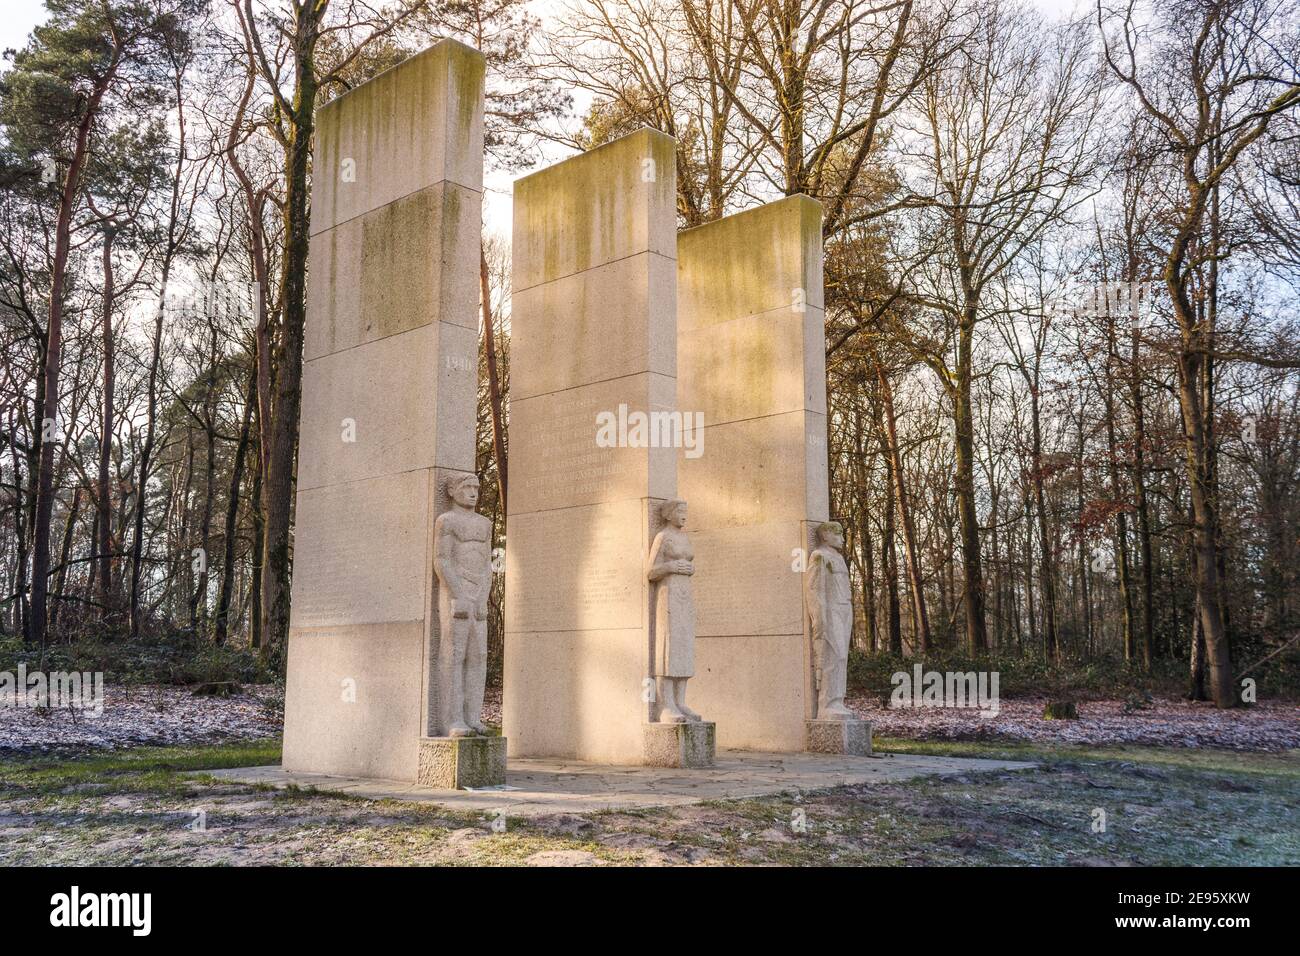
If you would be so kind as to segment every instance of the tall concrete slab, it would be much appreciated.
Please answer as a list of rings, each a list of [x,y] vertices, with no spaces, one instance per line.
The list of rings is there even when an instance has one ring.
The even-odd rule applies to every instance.
[[[439,732],[431,673],[438,643],[437,589],[432,560],[433,522],[445,508],[445,478],[473,470],[477,373],[478,260],[481,225],[484,60],[476,50],[445,40],[323,106],[317,114],[312,223],[283,760],[285,769],[416,781],[419,739]]]
[[[678,234],[678,403],[684,411],[705,413],[703,454],[692,458],[683,452],[678,463],[679,493],[690,505],[689,530],[695,547],[696,675],[691,684],[692,707],[716,722],[718,747],[772,751],[802,751],[813,703],[803,595],[802,556],[812,548],[810,529],[828,517],[824,321],[820,204],[805,196],[791,196]]]
[[[650,617],[645,561],[657,526],[657,504],[676,493],[676,450],[670,447],[601,447],[597,442],[597,414],[675,409],[676,405],[676,261],[674,145],[670,137],[645,129],[516,181],[514,191],[510,449],[512,481],[508,503],[503,729],[511,756],[560,756],[606,763],[641,763],[644,755],[645,695]]]

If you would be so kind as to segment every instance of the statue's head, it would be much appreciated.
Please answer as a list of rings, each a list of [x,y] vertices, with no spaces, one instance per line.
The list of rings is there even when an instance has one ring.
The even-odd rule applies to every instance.
[[[479,495],[480,482],[477,476],[471,473],[454,476],[447,480],[446,489],[448,496],[458,504],[472,510],[477,506]]]
[[[684,527],[687,517],[687,504],[685,500],[679,499],[671,499],[663,502],[659,507],[659,513],[661,518],[665,523],[680,528]]]
[[[818,545],[828,546],[838,551],[844,547],[844,532],[842,524],[837,521],[827,521],[818,525],[816,533]]]

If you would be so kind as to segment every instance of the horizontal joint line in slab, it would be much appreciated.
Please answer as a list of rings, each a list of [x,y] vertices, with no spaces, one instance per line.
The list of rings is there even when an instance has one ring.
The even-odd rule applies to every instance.
[[[696,640],[721,639],[733,639],[738,638],[751,639],[780,638],[797,638],[801,639],[805,636],[803,632],[779,632],[767,634],[755,634],[751,632],[719,634],[705,634],[699,633],[697,628]]]
[[[797,312],[790,307],[788,303],[761,310],[754,311],[698,326],[683,331],[679,331],[679,335],[703,335],[714,329],[718,329],[733,323],[749,319],[780,315],[789,315],[803,322],[806,311],[825,312],[825,307],[808,303],[805,312]],[[678,316],[680,330],[682,312],[680,310]]]
[[[422,617],[409,619],[372,621],[349,621],[345,623],[327,624],[290,624],[290,632],[302,634],[308,632],[336,631],[354,628],[399,626],[408,625],[422,625],[426,623],[426,619]]]
[[[309,239],[332,229],[340,227],[394,203],[399,202],[425,190],[449,183],[470,192],[477,193],[481,199],[484,191],[482,187],[477,188],[467,185],[456,180],[444,178],[417,188],[409,192],[343,220],[336,222],[329,226],[323,227],[318,230],[309,232]],[[314,227],[317,221],[313,216],[312,223]]]
[[[539,515],[580,508],[589,508],[620,504],[628,502],[658,501],[669,500],[658,496],[642,495],[640,496],[613,499],[587,503],[557,506],[553,508],[537,509],[518,512],[508,512],[507,517],[519,517],[531,515]]]
[[[611,383],[622,379],[631,378],[643,375],[653,375],[676,382],[678,376],[649,370],[643,370],[578,384],[548,391],[527,395],[512,396],[512,401],[527,401],[537,398],[541,398],[560,394],[578,389]]]
[[[644,628],[633,626],[620,626],[622,627],[564,628],[531,628],[513,631],[506,631],[505,635],[517,635],[515,636],[546,634],[571,634],[594,633],[625,632],[632,634],[640,633]]]
[[[400,471],[386,472],[374,475],[344,480],[318,485],[302,486],[300,483],[296,491],[301,492],[330,489],[363,482],[407,475],[418,472],[431,472],[437,470],[460,472],[466,474],[477,474],[471,469],[456,468],[446,465],[425,465]]]
[[[373,338],[339,349],[308,358],[304,358],[304,362],[310,363],[341,355],[359,348],[379,343],[398,336],[412,333],[436,324],[440,324],[459,329],[473,331],[477,344],[478,322],[472,330],[467,326],[439,318],[413,327]]]
[[[641,625],[630,625],[632,626],[611,627],[569,628],[559,631],[552,629],[544,631],[522,628],[506,629],[505,633],[511,635],[525,635],[533,633],[584,633],[590,631],[637,633],[643,629]]]
[[[675,264],[678,260],[674,257],[670,257],[651,249],[643,249],[625,256],[601,262],[594,265],[588,266],[570,273],[541,281],[528,286],[513,290],[514,295],[579,275],[583,273],[632,259],[642,255],[654,255],[664,260]]]
[[[796,414],[812,414],[826,417],[826,413],[813,408],[801,407],[780,412],[776,412],[744,418],[710,423],[706,421],[704,426],[705,430],[718,427],[759,421],[766,419]]]

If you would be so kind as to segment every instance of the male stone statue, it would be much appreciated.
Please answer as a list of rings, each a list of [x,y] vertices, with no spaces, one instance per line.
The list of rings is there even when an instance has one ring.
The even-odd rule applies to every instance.
[[[439,619],[441,627],[439,655],[438,694],[442,734],[451,737],[464,737],[487,733],[481,722],[486,676],[487,604],[491,581],[491,521],[475,512],[479,494],[479,481],[473,473],[451,477],[446,487],[453,506],[436,519],[434,527],[434,567],[439,583]]]
[[[843,528],[838,522],[828,521],[819,525],[816,532],[818,546],[811,554],[805,580],[808,613],[810,618],[813,654],[813,673],[817,694],[817,720],[849,720],[854,716],[844,703],[846,685],[848,652],[852,634],[853,616],[848,568],[841,552],[844,545]]]

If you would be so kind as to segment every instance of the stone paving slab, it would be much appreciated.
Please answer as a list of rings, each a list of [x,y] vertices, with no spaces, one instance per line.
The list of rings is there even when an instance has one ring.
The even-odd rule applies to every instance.
[[[436,790],[405,782],[288,772],[277,766],[226,769],[204,772],[223,780],[280,787],[297,786],[369,798],[436,804],[461,811],[505,811],[511,816],[534,817],[558,813],[583,813],[686,805],[713,800],[737,800],[791,791],[806,791],[858,784],[903,782],[917,777],[997,770],[1033,769],[1037,764],[1013,761],[893,754],[881,754],[869,757],[804,753],[790,754],[721,751],[714,768],[693,770],[645,767],[615,767],[558,759],[510,758],[505,788],[469,791]]]

